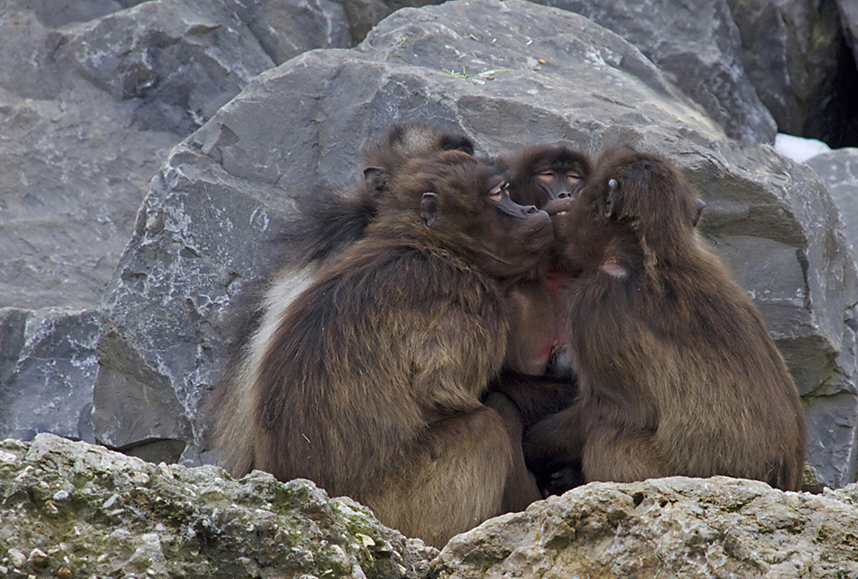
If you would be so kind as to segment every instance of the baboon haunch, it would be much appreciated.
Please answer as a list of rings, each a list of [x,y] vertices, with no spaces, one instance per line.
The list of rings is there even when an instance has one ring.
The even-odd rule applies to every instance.
[[[248,427],[253,433],[252,463],[245,467],[266,470],[280,479],[309,478],[335,495],[345,494],[371,507],[382,522],[440,547],[452,536],[505,511],[520,509],[540,496],[530,475],[523,467],[518,431],[478,399],[501,366],[508,334],[508,302],[500,279],[515,276],[535,266],[553,240],[550,218],[544,212],[512,203],[496,167],[457,150],[411,161],[393,177],[364,238],[353,244],[283,311],[273,332],[258,354],[258,370],[247,393],[254,409]]]
[[[690,186],[667,160],[624,148],[603,154],[587,184],[573,202],[565,226],[566,258],[581,274],[569,285],[568,306],[569,347],[579,380],[579,397],[571,407],[533,427],[526,438],[527,464],[548,465],[581,457],[586,481],[629,481],[673,475],[698,476],[724,475],[761,480],[781,489],[799,489],[804,458],[805,425],[798,393],[782,359],[747,293],[735,283],[728,269],[693,230],[700,210]]]

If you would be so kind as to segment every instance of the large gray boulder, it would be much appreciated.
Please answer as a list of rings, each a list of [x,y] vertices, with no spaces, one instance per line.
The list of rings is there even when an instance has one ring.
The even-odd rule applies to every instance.
[[[148,185],[172,146],[204,123],[256,75],[310,48],[349,45],[344,11],[331,1],[312,2],[157,0],[102,15],[94,20],[69,24],[64,21],[123,7],[115,2],[63,4],[5,1],[0,17],[0,115],[3,137],[0,141],[0,251],[10,258],[0,261],[0,306],[31,308],[60,306],[83,308],[96,306],[133,229],[134,216]]]
[[[609,2],[598,0],[538,0],[542,4],[576,12],[615,32],[633,44],[660,69],[664,75],[704,109],[708,115],[723,127],[728,136],[749,144],[764,142],[771,144],[777,132],[775,121],[758,96],[753,85],[744,71],[741,59],[741,39],[726,0],[712,0],[690,3],[673,0],[624,0]]]
[[[788,363],[805,402],[809,421],[808,458],[826,485],[840,486],[854,480],[857,415],[855,331],[844,322],[858,298],[854,264],[838,228],[837,208],[811,168],[795,164],[765,145],[746,147],[732,140],[667,80],[655,66],[627,41],[577,14],[518,1],[475,0],[400,11],[385,19],[356,49],[311,51],[263,74],[172,152],[154,181],[138,215],[136,228],[104,297],[93,421],[98,441],[157,459],[173,457],[184,447],[183,460],[194,465],[205,451],[206,401],[222,370],[227,332],[223,314],[242,289],[277,262],[281,248],[271,241],[295,214],[297,201],[323,182],[346,186],[355,178],[359,144],[393,121],[419,120],[447,124],[474,138],[486,155],[507,152],[531,143],[562,141],[591,153],[622,143],[668,156],[682,168],[708,204],[701,227],[754,298]]]
[[[330,0],[240,1],[157,0],[148,2],[103,0],[1,1],[0,9],[0,203],[0,308],[14,308],[0,317],[6,344],[26,344],[1,349],[6,370],[0,375],[1,435],[28,438],[44,430],[91,441],[90,412],[95,375],[100,298],[133,231],[135,214],[155,174],[172,146],[200,126],[259,73],[311,48],[350,45],[344,10]]]

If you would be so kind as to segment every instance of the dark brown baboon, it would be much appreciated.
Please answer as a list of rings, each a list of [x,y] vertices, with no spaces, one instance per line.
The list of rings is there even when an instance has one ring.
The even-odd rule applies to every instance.
[[[550,374],[567,380],[572,379],[572,370],[565,355],[565,331],[562,312],[564,308],[559,294],[569,277],[550,255],[531,275],[515,284],[511,294],[515,313],[513,318],[511,336],[505,363],[506,368],[515,372],[531,375]],[[579,191],[591,170],[589,158],[585,154],[562,145],[539,145],[525,148],[502,159],[510,172],[510,197],[518,203],[535,206],[555,215],[564,211],[572,197]]]
[[[565,463],[580,456],[586,481],[631,481],[673,475],[698,476],[724,475],[761,480],[781,489],[799,489],[805,450],[805,425],[799,395],[782,359],[747,293],[735,283],[728,269],[693,230],[700,210],[691,187],[666,159],[625,149],[609,151],[599,159],[595,171],[571,206],[563,234],[569,265],[581,272],[569,286],[568,305],[569,348],[578,377],[579,397],[571,407],[533,427],[526,438],[526,453],[531,464]]]
[[[499,408],[506,407],[505,419],[514,425],[518,419],[524,432],[533,424],[571,404],[576,392],[574,372],[566,354],[565,305],[561,295],[569,277],[553,254],[549,254],[538,267],[513,285],[510,292],[512,306],[511,329],[504,365],[505,370],[491,386],[487,402]],[[518,203],[535,205],[548,211],[554,219],[566,209],[573,196],[580,190],[591,170],[589,158],[584,154],[562,145],[538,145],[522,149],[501,159],[510,172],[510,197]],[[576,463],[569,465],[550,465],[558,470],[551,472],[539,469],[536,480],[541,492],[545,495],[568,489],[581,483],[580,464]]]
[[[210,408],[215,420],[212,443],[220,452],[219,463],[232,474],[248,472],[253,460],[251,433],[246,426],[251,419],[252,409],[247,391],[259,369],[261,351],[268,342],[284,311],[296,296],[347,247],[362,237],[369,224],[376,216],[378,203],[385,195],[387,184],[410,159],[428,157],[441,151],[458,150],[472,154],[475,146],[467,137],[436,127],[418,123],[393,125],[365,145],[361,153],[362,175],[356,188],[350,194],[340,195],[331,190],[320,190],[303,207],[303,218],[292,224],[292,231],[281,240],[287,253],[286,265],[254,283],[236,301],[230,309],[233,330],[232,351],[226,370],[215,391]]]
[[[522,434],[478,399],[501,366],[508,334],[508,302],[501,280],[531,269],[549,248],[553,237],[550,217],[536,208],[519,206],[510,200],[496,166],[456,150],[410,161],[393,177],[364,238],[353,244],[284,309],[265,342],[252,353],[258,363],[246,395],[253,409],[249,423],[242,425],[253,433],[251,460],[234,474],[256,468],[270,472],[280,479],[309,478],[335,495],[348,495],[371,507],[382,522],[440,547],[452,536],[502,512],[522,508],[539,496],[516,443]],[[231,444],[231,436],[218,437],[223,445]]]

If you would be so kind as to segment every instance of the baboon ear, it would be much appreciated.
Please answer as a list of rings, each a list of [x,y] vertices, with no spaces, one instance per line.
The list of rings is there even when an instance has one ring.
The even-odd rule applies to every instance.
[[[365,168],[363,172],[366,187],[373,192],[373,196],[375,200],[379,200],[380,193],[385,188],[386,173],[382,167],[370,166]]]
[[[437,218],[439,209],[438,202],[438,197],[436,193],[432,192],[426,192],[422,194],[421,205],[421,216],[429,227],[432,227]]]
[[[618,182],[613,178],[608,181],[608,186],[609,190],[606,198],[605,211],[605,217],[613,220],[619,215],[620,209],[621,194]]]
[[[698,199],[696,200],[697,210],[695,216],[692,223],[692,227],[696,227],[701,217],[703,211],[706,205],[702,200]]]

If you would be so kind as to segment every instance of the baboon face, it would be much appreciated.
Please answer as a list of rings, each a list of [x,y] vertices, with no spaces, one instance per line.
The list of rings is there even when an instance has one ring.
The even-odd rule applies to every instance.
[[[626,148],[607,151],[598,161],[595,173],[578,196],[570,205],[568,217],[561,226],[567,245],[567,256],[572,263],[585,267],[603,266],[622,256],[625,261],[635,262],[643,258],[644,251],[652,251],[657,255],[670,251],[679,244],[687,243],[694,234],[693,230],[699,219],[704,204],[695,198],[678,171],[662,159]]]
[[[417,167],[415,178],[424,188],[421,198],[421,215],[427,226],[434,229],[437,237],[449,239],[453,246],[464,248],[470,253],[478,266],[489,275],[496,277],[514,276],[529,270],[537,264],[553,242],[553,231],[549,215],[533,206],[518,205],[510,197],[507,183],[500,166],[457,151],[440,153],[436,158]]]
[[[509,164],[513,175],[511,181],[511,196],[518,203],[544,208],[550,203],[559,199],[569,199],[579,192],[590,171],[589,161],[583,154],[561,145],[542,145],[527,148],[510,157]]]

